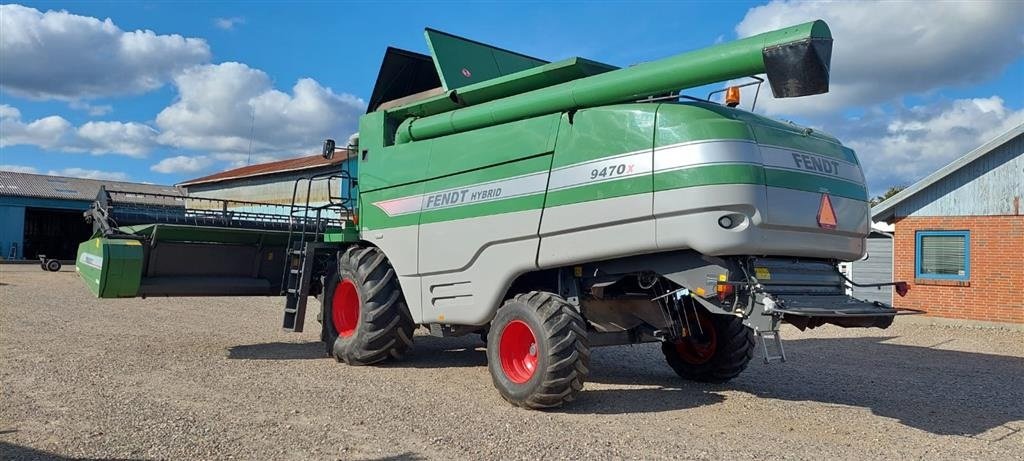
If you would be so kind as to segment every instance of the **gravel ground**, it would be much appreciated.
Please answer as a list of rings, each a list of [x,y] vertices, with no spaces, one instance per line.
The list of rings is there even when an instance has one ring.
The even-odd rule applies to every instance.
[[[44,273],[35,266],[0,265],[0,459],[44,458],[243,459],[504,459],[635,458],[736,459],[759,458],[810,459],[918,458],[937,459],[1024,459],[1024,331],[926,326],[905,322],[886,330],[849,330],[827,327],[808,332],[784,330],[789,363],[763,365],[758,356],[745,373],[725,386],[681,382],[665,364],[657,347],[650,345],[595,349],[590,380],[576,402],[565,408],[541,413],[508,406],[491,386],[482,346],[475,337],[449,338],[418,337],[413,354],[404,362],[378,367],[348,367],[325,357],[314,314],[307,319],[309,331],[299,334],[281,332],[279,298],[93,300],[74,272]]]

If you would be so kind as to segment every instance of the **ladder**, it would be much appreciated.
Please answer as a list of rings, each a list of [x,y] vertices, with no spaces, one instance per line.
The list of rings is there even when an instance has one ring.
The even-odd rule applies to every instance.
[[[331,255],[318,255],[318,251],[329,247],[324,242],[324,235],[329,225],[344,226],[343,221],[348,214],[350,202],[347,191],[351,189],[351,176],[344,169],[340,174],[334,173],[321,174],[295,180],[293,194],[288,216],[289,222],[284,271],[282,275],[281,291],[285,298],[283,328],[295,332],[303,332],[307,304],[312,282],[323,272],[321,264],[317,264],[318,257]],[[316,206],[309,204],[314,185],[321,182],[326,182],[328,203]],[[335,196],[332,191],[331,183],[337,179],[343,184],[339,195]],[[300,185],[305,180],[305,204],[300,203]],[[347,188],[343,185],[349,181]]]

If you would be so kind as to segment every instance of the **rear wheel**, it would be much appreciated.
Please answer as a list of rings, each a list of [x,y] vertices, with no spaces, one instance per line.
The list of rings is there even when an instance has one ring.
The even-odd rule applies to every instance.
[[[589,351],[584,320],[568,302],[556,295],[544,292],[532,292],[516,296],[505,303],[491,323],[487,343],[488,366],[495,386],[503,397],[512,404],[531,409],[555,407],[571,401],[582,388],[589,369]]]
[[[328,278],[323,305],[323,335],[329,354],[350,365],[366,365],[401,357],[411,345],[414,325],[409,314],[394,270],[383,253],[377,248],[350,247],[339,258],[337,271]]]
[[[688,335],[673,342],[662,342],[662,350],[668,363],[679,376],[688,380],[717,383],[725,382],[739,375],[746,367],[753,356],[754,346],[754,336],[752,331],[743,325],[741,319],[731,316],[712,314],[699,307],[696,311],[696,319],[689,318]]]

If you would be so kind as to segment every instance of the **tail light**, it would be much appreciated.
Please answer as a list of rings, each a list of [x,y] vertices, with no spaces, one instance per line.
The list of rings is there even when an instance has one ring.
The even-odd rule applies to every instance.
[[[716,291],[717,297],[720,302],[723,301],[730,296],[735,292],[735,287],[726,281],[727,277],[725,274],[719,275],[719,280],[716,286]]]

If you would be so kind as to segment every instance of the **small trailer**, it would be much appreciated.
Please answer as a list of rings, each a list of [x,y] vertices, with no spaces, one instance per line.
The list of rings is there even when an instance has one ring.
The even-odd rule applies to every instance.
[[[549,62],[428,29],[426,35],[432,56],[388,48],[368,111],[344,151],[358,160],[358,179],[346,171],[297,181],[289,206],[189,197],[177,204],[128,202],[116,191],[103,190],[87,216],[94,224],[96,236],[80,245],[76,269],[97,297],[283,295],[285,329],[302,332],[308,297],[319,299],[320,335],[328,354],[352,366],[400,359],[413,345],[413,330],[421,325],[440,337],[479,334],[487,341],[488,366],[496,389],[510,403],[531,409],[558,406],[572,400],[585,385],[591,347],[658,342],[669,365],[683,379],[722,383],[742,373],[754,355],[755,340],[760,338],[765,361],[786,360],[778,328],[785,322],[802,329],[826,325],[887,328],[902,310],[849,297],[837,263],[861,258],[870,229],[864,173],[855,152],[830,135],[791,123],[772,120],[738,108],[739,88],[730,87],[722,104],[681,94],[684,89],[751,76],[759,90],[763,73],[775,97],[800,97],[828,92],[832,37],[825,22],[814,21],[622,69],[581,58]],[[336,190],[325,203],[309,203],[309,187],[324,180]],[[323,144],[325,157],[340,151],[330,139]],[[903,295],[907,285],[886,283]]]

